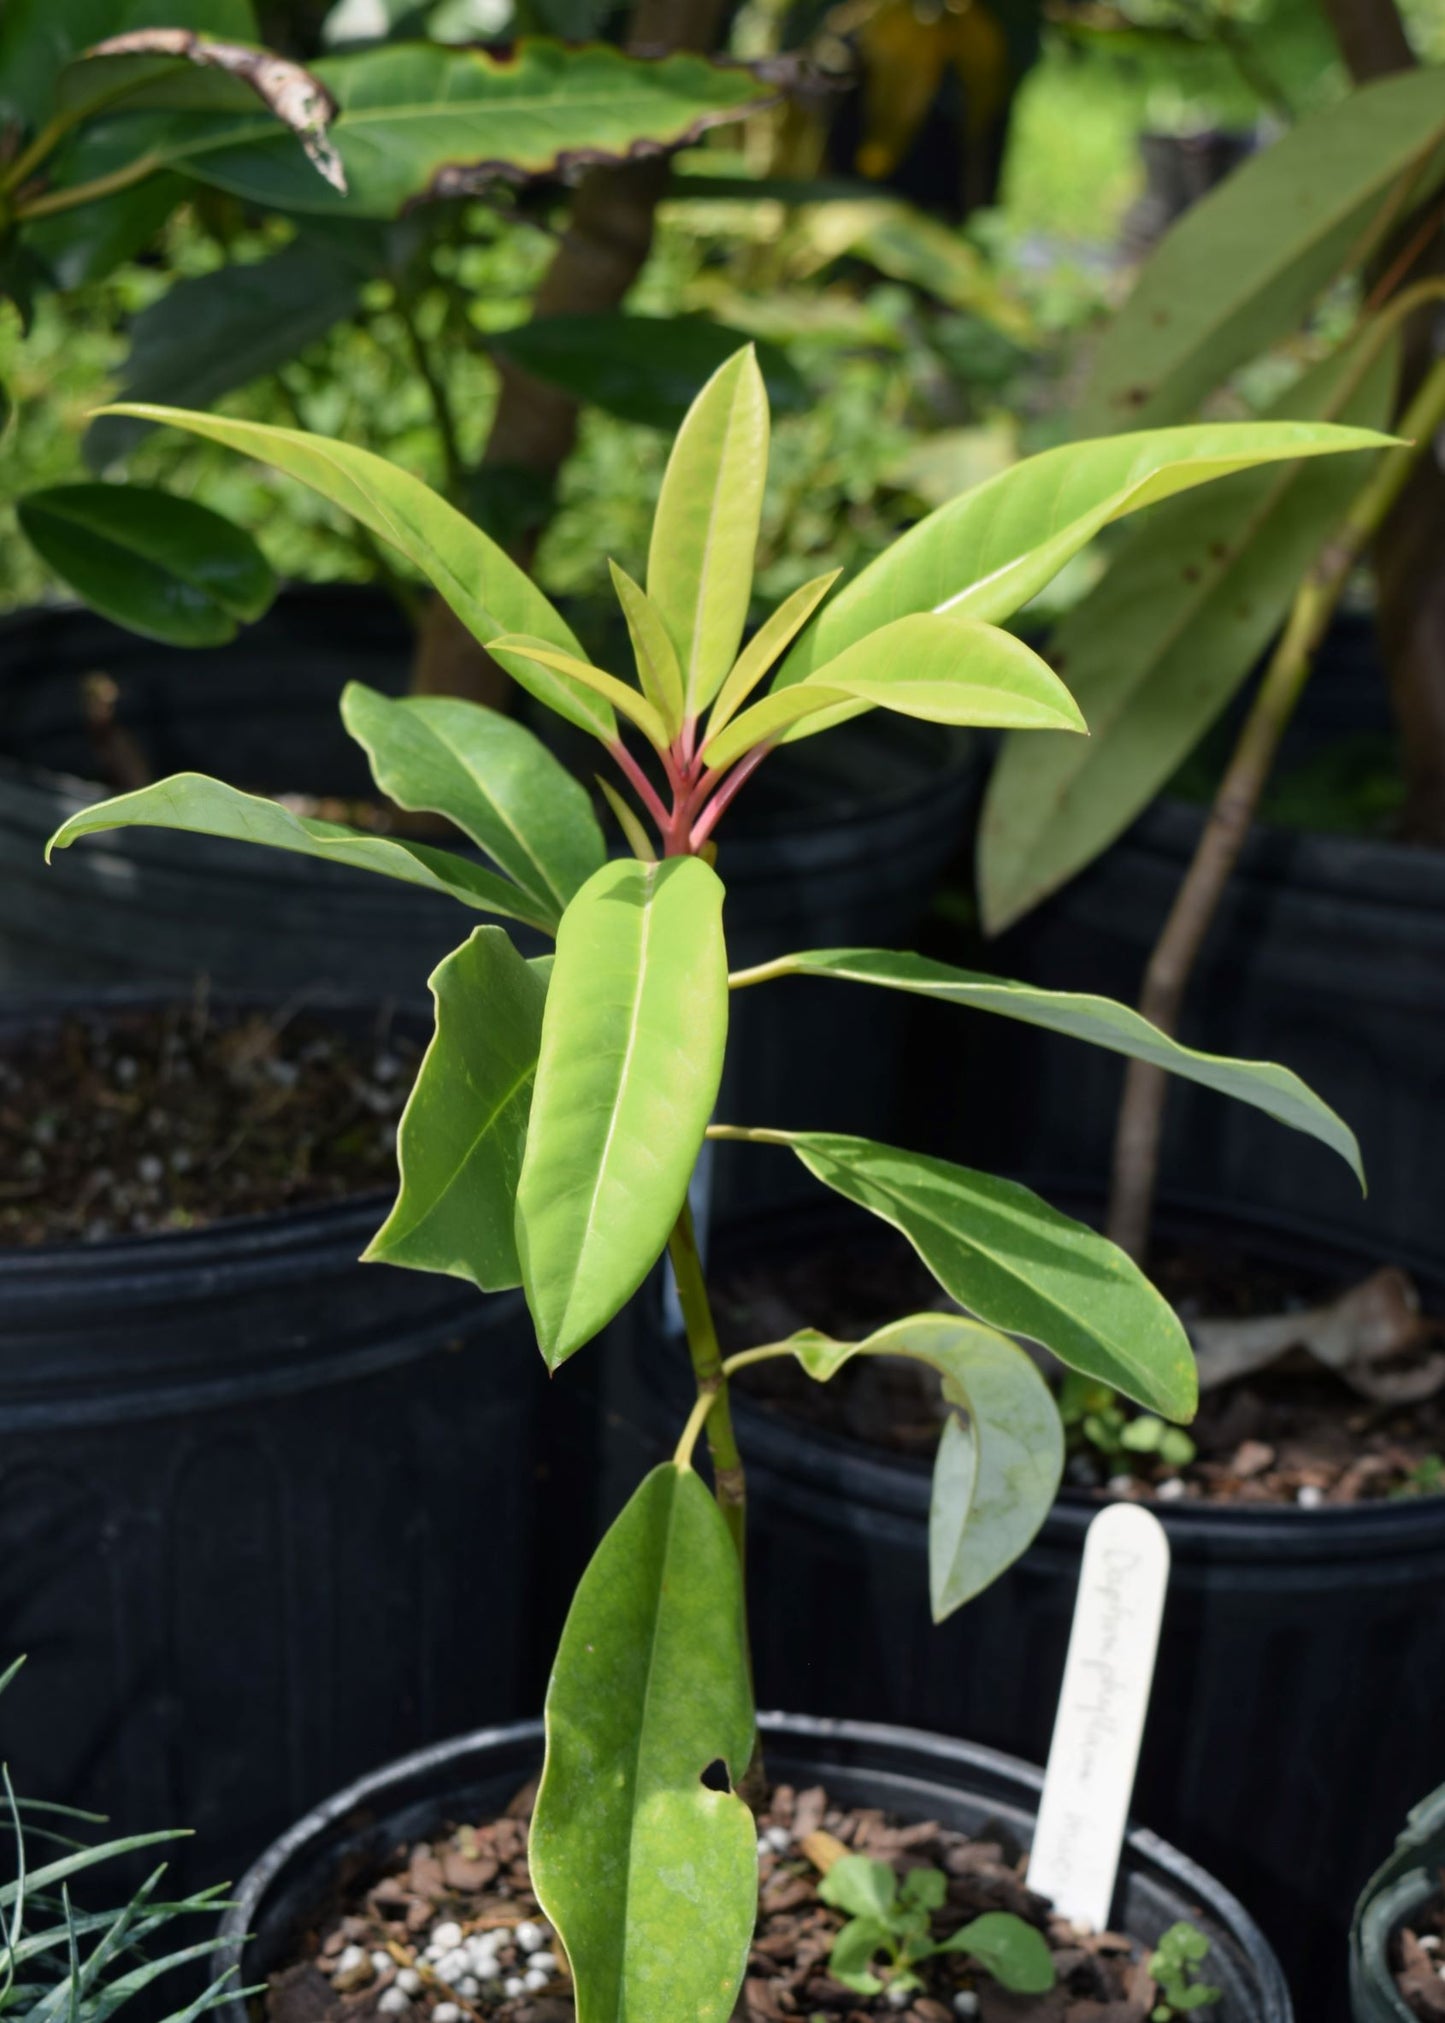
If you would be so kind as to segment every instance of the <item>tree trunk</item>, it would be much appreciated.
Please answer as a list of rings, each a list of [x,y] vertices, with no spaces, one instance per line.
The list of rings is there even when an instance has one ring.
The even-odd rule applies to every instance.
[[[656,207],[667,189],[669,165],[664,156],[590,170],[578,185],[566,230],[534,300],[533,316],[600,313],[618,308],[637,278],[651,249]],[[492,468],[521,470],[553,483],[576,444],[579,405],[572,397],[504,360],[499,363],[499,398],[483,462]],[[491,703],[508,681],[445,606],[428,614],[419,641],[413,686],[421,692],[460,694]],[[653,56],[676,48],[707,52],[715,46],[728,10],[728,0],[636,0],[626,46],[632,51]],[[531,565],[541,529],[534,529],[513,544],[513,552],[525,568]]]

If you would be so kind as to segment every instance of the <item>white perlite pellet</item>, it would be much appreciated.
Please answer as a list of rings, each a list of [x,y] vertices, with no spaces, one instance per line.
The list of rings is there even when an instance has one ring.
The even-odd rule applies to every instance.
[[[547,1929],[541,1923],[525,1919],[517,1925],[514,1936],[516,1945],[525,1953],[530,1954],[540,1949],[546,1942],[548,1935]]]
[[[411,1998],[401,1988],[394,1986],[384,1991],[378,1998],[376,2006],[379,2013],[387,2015],[403,2015],[411,2009]]]
[[[422,1991],[423,1985],[422,1976],[413,1967],[403,1967],[396,1973],[394,1985],[410,1997],[414,1997]]]
[[[431,2023],[462,2023],[463,2012],[458,2004],[443,2001],[435,2005],[431,2013]]]
[[[453,1950],[461,1944],[463,1936],[461,1928],[455,1921],[447,1921],[436,1926],[430,1936],[430,1946],[435,1947],[439,1954]]]

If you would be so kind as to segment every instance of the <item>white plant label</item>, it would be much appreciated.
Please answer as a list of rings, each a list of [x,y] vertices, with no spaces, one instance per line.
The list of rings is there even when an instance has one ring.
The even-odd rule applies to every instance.
[[[1095,1930],[1107,1929],[1150,1693],[1169,1570],[1169,1544],[1161,1523],[1142,1505],[1122,1501],[1105,1508],[1088,1528],[1064,1677],[1028,1871],[1028,1887],[1050,1898],[1061,1915]]]

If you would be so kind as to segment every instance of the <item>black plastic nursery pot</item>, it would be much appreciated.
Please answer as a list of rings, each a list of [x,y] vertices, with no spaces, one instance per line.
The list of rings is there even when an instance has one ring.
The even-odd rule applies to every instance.
[[[1440,1688],[1445,1662],[1445,1496],[1324,1508],[1159,1504],[1173,1559],[1156,1680],[1134,1801],[1135,1815],[1204,1862],[1248,1903],[1281,1956],[1301,2014],[1324,2023],[1346,2016],[1345,1938],[1356,1894],[1413,1795],[1445,1778]],[[745,1376],[734,1386],[734,1416],[748,1476],[750,1617],[759,1692],[764,1701],[805,1701],[832,1716],[894,1720],[957,1734],[1040,1761],[1047,1755],[1073,1610],[1085,1530],[1103,1499],[1066,1489],[1029,1553],[987,1592],[940,1626],[931,1623],[926,1576],[930,1464],[820,1430],[748,1397]],[[666,1334],[663,1301],[652,1287],[614,1327],[598,1382],[606,1385],[601,1503],[610,1512],[675,1440],[689,1384],[685,1351]],[[845,1228],[870,1241],[866,1221],[803,1216],[719,1231],[714,1264],[768,1256]],[[1262,1262],[1320,1261],[1307,1232],[1280,1222],[1251,1228],[1251,1245]],[[1220,1220],[1180,1207],[1164,1226],[1183,1235]],[[1347,1276],[1357,1261],[1331,1249],[1330,1264]],[[1422,1271],[1422,1291],[1442,1290]]]
[[[1440,1898],[1445,1857],[1445,1790],[1444,1786],[1412,1809],[1392,1852],[1371,1879],[1358,1904],[1350,1935],[1350,1988],[1354,2023],[1417,2023],[1416,2015],[1398,1990],[1390,1952],[1395,1935],[1418,1913]]]
[[[356,1262],[388,1206],[384,1195],[360,1195],[334,1204],[225,1221],[180,1233],[0,1252],[0,1550],[5,1650],[29,1660],[0,1702],[0,1749],[23,1792],[107,1812],[116,1832],[192,1827],[171,1863],[190,1884],[237,1876],[289,1817],[378,1758],[446,1735],[471,1718],[508,1719],[536,1700],[531,1611],[543,1371],[520,1294],[484,1297],[460,1281]],[[134,993],[111,993],[6,1014],[9,1034],[79,1008],[136,1004]]]
[[[65,816],[103,794],[81,703],[84,677],[101,670],[117,684],[116,723],[140,745],[155,775],[193,768],[257,791],[304,791],[345,801],[372,793],[363,754],[340,725],[338,697],[350,678],[399,694],[406,680],[410,636],[388,599],[347,587],[291,590],[263,621],[227,647],[187,653],[137,639],[80,610],[30,612],[0,625],[0,990],[13,994],[78,981],[189,979],[203,973],[221,986],[334,989],[424,1001],[426,978],[477,917],[437,894],[272,849],[135,827],[89,838],[44,864],[44,844]],[[808,946],[908,944],[950,859],[965,844],[981,779],[981,748],[969,734],[880,715],[778,754],[739,800],[720,839],[730,957],[740,967]],[[789,1126],[827,1113],[842,1127],[886,1136],[897,1101],[908,1010],[896,996],[803,981],[737,998],[722,1105],[736,1121]],[[735,1191],[730,1150],[716,1162],[719,1202]],[[770,1183],[786,1196],[793,1177],[780,1165]]]
[[[1301,1203],[1348,1241],[1371,1240],[1387,1255],[1399,1244],[1441,1255],[1445,1154],[1437,1124],[1445,1099],[1445,851],[1374,838],[1263,825],[1248,840],[1194,970],[1180,1038],[1204,1050],[1286,1063],[1340,1111],[1360,1137],[1370,1189],[1364,1200],[1346,1169],[1321,1148],[1258,1112],[1185,1083],[1170,1089],[1162,1163],[1164,1183],[1268,1213],[1294,1214]],[[1055,988],[1096,992],[1136,1004],[1148,958],[1197,845],[1205,811],[1167,796],[1159,801],[1095,864],[981,955],[981,966]],[[976,1015],[969,1028],[958,1114],[964,1158],[1094,1183],[1108,1167],[1125,1065],[1118,1058],[1067,1040]],[[1340,738],[1387,735],[1383,676],[1369,628],[1357,620],[1336,628],[1286,758],[1307,759]]]
[[[334,1903],[340,1880],[352,1886],[382,1869],[399,1844],[432,1832],[443,1820],[480,1820],[501,1809],[540,1765],[543,1745],[540,1721],[470,1734],[400,1761],[336,1794],[281,1837],[246,1875],[222,1924],[244,1985],[254,1985],[283,1963],[316,1916]],[[760,1721],[770,1776],[804,1787],[824,1782],[833,1798],[974,1833],[995,1823],[1025,1847],[1031,1836],[1041,1785],[1041,1773],[1006,1756],[944,1737],[875,1725],[766,1713]],[[1223,2023],[1290,2023],[1292,2008],[1279,1965],[1247,1912],[1221,1885],[1150,1832],[1131,1832],[1121,1867],[1115,1922],[1147,1944],[1174,1922],[1191,1918],[1211,1939],[1207,1973],[1225,1996],[1213,2013]],[[238,1999],[219,2011],[220,2023],[248,2023],[247,2005]]]

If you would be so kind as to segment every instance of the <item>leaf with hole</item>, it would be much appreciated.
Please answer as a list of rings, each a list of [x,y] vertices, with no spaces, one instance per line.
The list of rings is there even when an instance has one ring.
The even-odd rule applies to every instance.
[[[757,1911],[756,1829],[750,1811],[732,1789],[710,1789],[703,1775],[720,1760],[734,1785],[749,1764],[755,1730],[743,1635],[741,1578],[735,1546],[717,1506],[694,1473],[666,1463],[646,1478],[600,1544],[573,1598],[546,1700],[547,1752],[529,1840],[532,1877],[542,1908],[563,1941],[576,1986],[578,2023],[727,2023],[742,1979]]]
[[[1363,1185],[1364,1174],[1359,1142],[1344,1120],[1289,1069],[1273,1064],[1212,1055],[1182,1045],[1128,1006],[1090,994],[1049,990],[962,969],[917,954],[883,949],[821,949],[784,956],[753,971],[739,971],[732,980],[735,988],[789,975],[824,977],[905,991],[964,1007],[1002,1015],[1149,1063],[1262,1110],[1281,1123],[1312,1136],[1343,1158]]]
[[[23,532],[45,564],[95,611],[132,631],[177,647],[222,645],[266,611],[278,586],[268,563],[250,535],[210,509],[156,488],[80,483],[31,493],[18,500],[17,515]]]
[[[545,963],[524,961],[502,929],[483,926],[441,963],[429,981],[436,1005],[436,1027],[400,1123],[398,1139],[400,1186],[396,1203],[364,1254],[364,1259],[469,1279],[485,1292],[502,1290],[522,1283],[514,1233],[515,1205],[547,990]]]
[[[201,774],[180,774],[82,809],[63,823],[47,845],[47,859],[55,849],[68,847],[84,836],[126,826],[150,826],[214,836],[292,851],[347,867],[374,872],[450,896],[468,907],[551,931],[551,914],[514,884],[453,853],[425,844],[363,833],[328,821],[295,815],[277,801],[243,792]]]
[[[595,873],[563,914],[546,1010],[529,1133],[517,1202],[517,1234],[526,1291],[544,1357],[554,1369],[605,1325],[637,1289],[661,1253],[682,1206],[719,1086],[728,1010],[721,882],[701,858],[685,857],[649,864],[630,859],[611,862]]]
[[[348,731],[366,751],[376,785],[398,806],[410,812],[428,812],[448,818],[528,894],[555,926],[569,900],[605,860],[605,845],[586,791],[530,730],[497,712],[460,698],[437,696],[390,697],[354,681],[343,691],[340,714]]]

